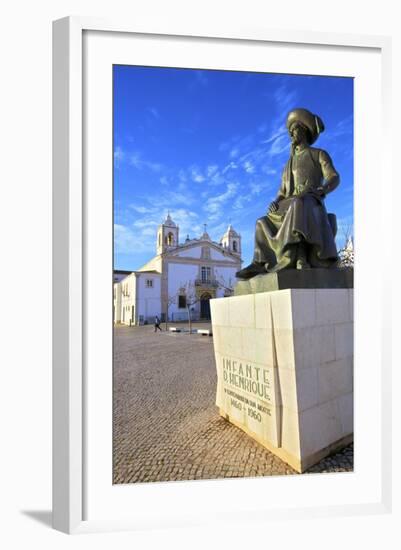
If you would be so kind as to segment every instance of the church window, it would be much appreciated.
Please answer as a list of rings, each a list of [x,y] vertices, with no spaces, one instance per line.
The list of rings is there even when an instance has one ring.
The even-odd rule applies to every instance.
[[[146,287],[149,288],[153,288],[153,280],[151,279],[146,279]]]
[[[207,266],[202,266],[201,271],[201,278],[202,282],[209,282],[211,278],[211,268]]]
[[[170,232],[168,235],[167,240],[167,244],[170,246],[172,246],[174,242],[174,238],[173,233]]]
[[[202,256],[200,256],[204,259],[210,259],[210,248],[208,247],[202,247]]]
[[[237,252],[237,242],[235,241],[233,241],[233,251],[236,252]]]
[[[178,308],[186,308],[187,303],[186,302],[186,296],[184,295],[179,295],[178,298]]]

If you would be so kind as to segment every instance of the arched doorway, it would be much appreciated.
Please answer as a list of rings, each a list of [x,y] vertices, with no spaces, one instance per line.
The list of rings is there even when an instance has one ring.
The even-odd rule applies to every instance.
[[[201,295],[200,302],[200,315],[201,319],[205,319],[210,320],[210,302],[209,302],[212,297],[211,294],[206,292]]]

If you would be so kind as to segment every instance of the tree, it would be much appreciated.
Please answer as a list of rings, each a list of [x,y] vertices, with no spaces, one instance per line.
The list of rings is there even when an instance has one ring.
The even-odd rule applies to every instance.
[[[177,296],[175,293],[174,295],[170,295],[167,297],[166,304],[166,308],[165,327],[166,332],[168,328],[168,327],[169,307],[176,302],[177,298]]]
[[[197,295],[196,290],[195,284],[193,281],[189,281],[183,284],[182,284],[179,291],[181,295],[185,295],[186,303],[187,315],[188,313],[189,334],[193,333],[192,332],[192,326],[191,309],[196,303],[200,301],[200,297]]]
[[[349,237],[344,247],[339,251],[340,263],[339,262],[340,267],[347,268],[352,268],[354,265],[354,251],[353,238]]]
[[[178,295],[185,295],[186,301],[186,307],[188,316],[189,334],[193,333],[192,332],[192,320],[191,313],[193,306],[201,300],[201,295],[197,292],[196,287],[194,281],[189,281],[180,285],[180,290],[178,291]],[[225,296],[231,296],[233,293],[233,286],[231,278],[229,280],[227,285],[222,275],[216,272],[214,282],[217,283],[217,288],[223,288]]]
[[[218,288],[220,288],[224,290],[224,294],[226,297],[231,296],[233,295],[234,291],[234,286],[231,277],[229,279],[227,284],[223,276],[216,270],[215,276],[218,284]]]

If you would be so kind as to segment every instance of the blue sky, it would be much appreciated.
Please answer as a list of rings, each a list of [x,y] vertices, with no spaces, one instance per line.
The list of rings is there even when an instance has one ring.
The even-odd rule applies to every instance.
[[[180,228],[180,241],[202,235],[205,222],[211,239],[218,242],[230,222],[241,233],[244,266],[252,260],[254,226],[257,218],[265,214],[267,206],[275,196],[280,184],[282,170],[289,155],[289,141],[285,126],[286,113],[297,107],[307,108],[322,118],[326,128],[314,145],[328,151],[341,177],[340,186],[326,200],[327,209],[337,215],[339,229],[337,242],[341,247],[346,230],[352,230],[353,218],[353,79],[347,78],[125,66],[114,66],[114,239],[115,269],[136,270],[156,254],[156,229],[169,212]]]

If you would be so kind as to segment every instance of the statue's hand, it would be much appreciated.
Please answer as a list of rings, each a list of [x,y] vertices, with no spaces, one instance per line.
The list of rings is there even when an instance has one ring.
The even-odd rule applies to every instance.
[[[277,211],[279,207],[279,205],[277,201],[272,201],[269,206],[268,209],[268,213],[273,213]]]
[[[325,186],[320,186],[316,188],[316,192],[320,197],[324,198],[327,193],[327,190],[323,187]]]

